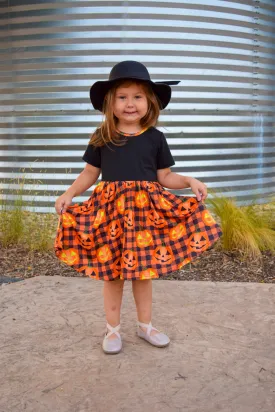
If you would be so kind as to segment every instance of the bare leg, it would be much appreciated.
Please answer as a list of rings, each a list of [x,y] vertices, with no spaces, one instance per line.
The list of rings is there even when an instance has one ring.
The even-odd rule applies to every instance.
[[[104,306],[106,317],[107,322],[113,327],[117,326],[120,322],[120,314],[122,299],[123,292],[124,280],[118,278],[113,281],[104,281],[103,293],[104,297]],[[108,339],[112,339],[117,338],[116,334],[111,334]]]
[[[152,279],[146,280],[132,280],[132,289],[135,302],[137,310],[137,315],[140,322],[148,324],[151,320],[152,316]],[[158,331],[152,330],[150,335],[154,335],[158,333]],[[147,328],[140,327],[145,333]]]

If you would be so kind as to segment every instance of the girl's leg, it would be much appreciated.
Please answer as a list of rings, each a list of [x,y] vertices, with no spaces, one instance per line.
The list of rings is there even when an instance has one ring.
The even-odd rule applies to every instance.
[[[107,322],[113,327],[117,326],[120,322],[120,314],[122,299],[123,292],[124,280],[119,278],[113,281],[104,281],[103,293],[104,297],[104,306],[106,317]],[[114,339],[118,337],[114,333],[109,336],[108,340],[109,339]]]
[[[151,320],[152,316],[152,279],[146,280],[132,280],[132,289],[135,302],[137,310],[138,321],[148,324]],[[150,335],[154,335],[158,333],[158,331],[152,330]],[[141,329],[146,333],[146,328],[140,326]]]

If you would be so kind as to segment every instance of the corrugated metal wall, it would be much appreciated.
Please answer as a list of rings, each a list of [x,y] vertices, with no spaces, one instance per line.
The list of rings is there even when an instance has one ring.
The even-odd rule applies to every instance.
[[[227,196],[236,196],[238,204],[247,204],[255,194],[261,196],[263,203],[275,187],[274,107],[275,101],[275,2],[271,0],[199,1],[82,1],[10,0],[0,2],[0,58],[1,121],[0,126],[0,175],[2,191],[12,204],[14,190],[19,184],[18,177],[25,175],[24,200],[32,200],[35,195],[37,212],[54,211],[55,199],[72,184],[85,165],[81,158],[89,140],[89,136],[101,119],[101,114],[93,110],[89,98],[89,89],[94,81],[107,78],[112,66],[119,61],[130,59],[141,61],[147,66],[153,80],[177,79],[182,81],[178,86],[173,86],[173,99],[160,118],[160,129],[165,133],[176,163],[172,170],[183,175],[190,175],[205,182],[208,187],[220,190]],[[73,201],[84,201],[92,189]],[[184,191],[174,190],[178,195]],[[186,188],[184,193],[191,194]]]

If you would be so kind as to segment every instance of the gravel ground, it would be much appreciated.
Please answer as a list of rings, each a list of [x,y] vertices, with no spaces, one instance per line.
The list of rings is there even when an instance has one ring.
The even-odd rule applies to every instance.
[[[262,252],[262,259],[256,260],[243,260],[241,256],[236,252],[226,252],[221,250],[219,241],[211,248],[206,251],[198,258],[178,271],[169,274],[163,279],[172,280],[192,280],[222,282],[248,282],[275,283],[275,256],[268,252]],[[15,278],[24,279],[41,275],[50,276],[55,275],[81,277],[82,275],[57,259],[53,251],[43,252],[29,252],[22,246],[13,247],[0,249],[1,253],[0,268],[0,283],[8,283],[17,279]]]

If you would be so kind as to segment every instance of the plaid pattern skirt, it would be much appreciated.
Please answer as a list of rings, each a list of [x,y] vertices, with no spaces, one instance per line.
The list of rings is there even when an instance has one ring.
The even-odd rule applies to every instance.
[[[202,201],[198,201],[196,197],[180,196],[172,194],[156,181],[102,181],[96,186],[88,200],[70,206],[59,218],[54,244],[54,248],[56,257],[83,275],[93,279],[111,281],[117,278],[128,280],[161,278],[171,272],[179,270],[213,245],[222,234],[221,229],[209,212]]]

